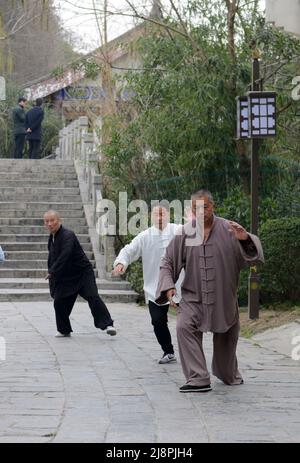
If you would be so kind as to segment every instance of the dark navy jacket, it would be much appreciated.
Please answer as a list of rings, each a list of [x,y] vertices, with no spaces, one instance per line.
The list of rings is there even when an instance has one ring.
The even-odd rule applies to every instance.
[[[26,129],[30,128],[32,131],[32,133],[27,133],[27,139],[30,140],[41,140],[42,136],[42,123],[44,116],[44,112],[42,108],[38,106],[35,106],[27,112],[25,121]]]

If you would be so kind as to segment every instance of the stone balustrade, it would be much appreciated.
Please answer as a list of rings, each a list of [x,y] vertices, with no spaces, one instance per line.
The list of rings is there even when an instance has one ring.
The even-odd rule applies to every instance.
[[[100,152],[94,138],[94,134],[89,131],[89,122],[88,117],[81,117],[75,120],[61,130],[59,134],[59,145],[55,151],[56,158],[63,160],[73,160],[75,164],[78,174],[84,203],[89,209],[93,227],[98,231],[101,229],[103,233],[103,227],[99,227],[99,221],[103,222],[102,217],[104,213],[98,212],[103,210],[101,203],[103,200],[103,187],[102,176],[99,167]],[[97,249],[105,256],[105,271],[110,274],[115,255],[114,246],[115,236],[112,236],[107,233],[102,234],[98,233],[98,242]]]

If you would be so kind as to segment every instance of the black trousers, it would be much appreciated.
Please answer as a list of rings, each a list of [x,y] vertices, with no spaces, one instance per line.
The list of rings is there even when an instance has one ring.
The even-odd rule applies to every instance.
[[[174,349],[172,344],[171,335],[168,326],[168,318],[167,316],[169,308],[169,305],[160,306],[149,300],[149,310],[152,324],[154,328],[154,332],[159,343],[165,355],[166,354],[174,354]]]
[[[15,135],[15,145],[14,158],[17,159],[21,159],[23,156],[24,147],[25,143],[25,139],[26,135],[24,134],[17,134],[19,135]]]
[[[41,140],[30,140],[30,139],[28,140],[29,144],[29,158],[32,159],[37,159],[39,158],[40,150]]]
[[[63,334],[67,334],[73,331],[71,325],[69,318],[78,295],[82,297],[88,302],[92,315],[94,319],[94,323],[95,327],[104,330],[109,326],[113,326],[113,321],[107,308],[105,304],[99,296],[94,294],[92,295],[87,295],[87,292],[85,286],[82,286],[79,291],[67,297],[54,300],[54,304],[56,319],[57,331]]]

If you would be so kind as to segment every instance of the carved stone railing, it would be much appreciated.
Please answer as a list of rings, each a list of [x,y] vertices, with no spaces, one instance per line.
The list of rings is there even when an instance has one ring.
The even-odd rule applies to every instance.
[[[59,145],[56,149],[55,153],[57,159],[74,161],[80,184],[80,189],[88,220],[89,226],[94,228],[97,232],[97,251],[104,256],[104,262],[106,277],[110,276],[115,254],[114,248],[115,236],[107,233],[103,235],[101,233],[106,225],[105,220],[105,213],[101,203],[105,201],[103,197],[103,187],[102,176],[99,170],[99,162],[100,156],[99,149],[95,141],[94,134],[89,131],[89,121],[87,117],[80,117],[61,130],[59,136]]]

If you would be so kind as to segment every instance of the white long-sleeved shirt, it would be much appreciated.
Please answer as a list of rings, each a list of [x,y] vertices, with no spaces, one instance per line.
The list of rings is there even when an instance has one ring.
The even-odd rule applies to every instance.
[[[133,262],[142,257],[143,272],[144,288],[146,302],[150,301],[155,302],[155,295],[158,284],[161,258],[162,258],[169,243],[175,235],[177,231],[181,226],[179,225],[169,223],[162,231],[154,226],[151,227],[137,235],[134,239],[121,250],[114,263],[114,268],[119,264],[123,265],[125,270]],[[180,299],[180,284],[183,278],[180,278],[176,285],[178,300]],[[177,302],[176,298],[173,299]]]
[[[0,245],[0,262],[4,262],[5,260],[5,255]]]

